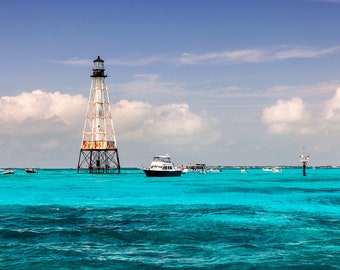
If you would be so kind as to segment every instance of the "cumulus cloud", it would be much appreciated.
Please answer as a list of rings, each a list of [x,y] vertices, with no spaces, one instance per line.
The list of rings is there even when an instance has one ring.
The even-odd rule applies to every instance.
[[[262,121],[268,125],[271,132],[276,133],[285,133],[291,131],[294,126],[294,124],[303,122],[308,116],[308,111],[307,113],[306,107],[302,99],[298,97],[294,97],[290,100],[285,100],[279,99],[276,104],[269,107],[266,107],[263,111],[262,117]]]
[[[38,141],[42,149],[46,149],[57,147],[62,142],[66,140],[81,140],[81,136],[87,105],[87,99],[81,95],[75,95],[63,94],[59,92],[48,93],[41,90],[35,90],[31,92],[24,92],[16,96],[5,96],[0,98],[0,121],[3,127],[0,134],[16,134],[17,138],[21,136],[23,140],[29,137],[33,138]],[[121,100],[115,104],[111,104],[111,108],[113,119],[117,134],[118,141],[129,141],[145,143],[172,144],[180,144],[196,142],[203,144],[213,142],[219,138],[219,134],[215,129],[213,120],[209,119],[204,114],[198,115],[192,112],[187,104],[183,103],[174,103],[161,106],[155,106],[149,103],[138,101]]]
[[[163,144],[183,144],[190,143],[205,144],[212,143],[219,139],[219,132],[215,130],[214,121],[204,116],[200,116],[191,112],[189,106],[184,103],[177,103],[160,106],[154,106],[146,102],[122,100],[113,106],[113,118],[119,128],[122,140],[146,142],[153,142]]]
[[[80,115],[84,115],[84,108],[86,108],[87,100],[83,95],[75,95],[63,94],[59,92],[48,93],[41,90],[35,90],[31,92],[24,92],[16,96],[5,96],[0,98],[0,119],[5,122],[16,122],[20,124],[27,120],[44,120],[56,118],[67,125],[72,125],[79,121]]]
[[[339,117],[340,117],[340,86],[336,91],[333,97],[325,103],[324,114],[324,115],[327,120],[333,120]]]

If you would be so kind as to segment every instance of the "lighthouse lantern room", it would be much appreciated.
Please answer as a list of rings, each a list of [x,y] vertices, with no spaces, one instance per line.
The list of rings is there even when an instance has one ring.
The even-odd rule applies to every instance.
[[[108,92],[105,81],[106,76],[105,74],[104,61],[99,57],[93,61],[94,63],[92,71],[92,82],[83,132],[83,136],[78,161],[78,173],[120,173],[120,165],[118,153],[118,150],[110,107]]]

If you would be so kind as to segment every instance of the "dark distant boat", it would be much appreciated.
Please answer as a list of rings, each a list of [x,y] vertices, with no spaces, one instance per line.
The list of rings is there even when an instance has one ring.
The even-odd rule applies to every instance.
[[[26,173],[37,173],[37,170],[33,168],[29,168],[25,169]]]
[[[150,166],[150,168],[142,168],[145,173],[147,177],[177,177],[181,176],[182,172],[183,171],[174,166],[169,155],[167,154],[163,155],[155,156]]]
[[[10,174],[14,174],[15,173],[14,170],[10,169],[6,169],[1,173],[5,175]]]

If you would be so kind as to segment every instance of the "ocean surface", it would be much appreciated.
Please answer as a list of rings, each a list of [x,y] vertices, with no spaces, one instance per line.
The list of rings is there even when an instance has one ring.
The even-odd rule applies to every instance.
[[[208,174],[188,173],[176,178],[147,178],[140,169],[123,169],[121,175],[100,175],[78,174],[76,170],[39,169],[37,174],[28,174],[22,169],[17,169],[15,175],[0,175],[0,269],[340,269],[340,169],[307,168],[307,176],[302,176],[302,169],[283,169],[282,173],[265,172],[260,169],[248,169],[249,173],[240,173],[240,169],[225,169],[221,172]]]

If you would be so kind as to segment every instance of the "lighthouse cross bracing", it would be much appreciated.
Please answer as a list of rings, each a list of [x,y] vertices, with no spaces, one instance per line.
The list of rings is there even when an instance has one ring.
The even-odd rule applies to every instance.
[[[82,142],[78,162],[78,173],[82,172],[99,173],[120,173],[120,165],[118,153],[118,150],[110,107],[108,92],[105,81],[106,76],[104,72],[104,62],[98,55],[98,58],[94,60],[91,89],[89,98],[87,111],[85,119]]]

